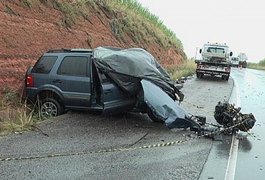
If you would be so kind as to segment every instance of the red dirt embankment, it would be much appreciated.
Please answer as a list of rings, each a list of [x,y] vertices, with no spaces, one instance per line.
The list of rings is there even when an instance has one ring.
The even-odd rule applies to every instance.
[[[156,43],[144,44],[134,42],[130,37],[126,37],[126,42],[119,41],[113,34],[110,24],[110,20],[114,17],[110,17],[107,12],[102,13],[94,12],[92,7],[88,18],[78,17],[73,25],[70,27],[65,26],[64,21],[65,16],[61,11],[57,10],[51,6],[48,6],[41,3],[37,5],[30,7],[25,6],[21,1],[17,0],[12,1],[6,0],[0,1],[0,92],[3,88],[8,87],[14,89],[18,89],[22,87],[24,76],[26,69],[36,61],[40,55],[50,49],[69,48],[94,48],[100,46],[133,47],[141,47],[146,49],[154,55],[162,65],[169,66],[178,64],[183,61],[183,57],[179,52],[180,50],[173,47],[165,49]],[[118,16],[118,14],[114,14],[114,16]]]

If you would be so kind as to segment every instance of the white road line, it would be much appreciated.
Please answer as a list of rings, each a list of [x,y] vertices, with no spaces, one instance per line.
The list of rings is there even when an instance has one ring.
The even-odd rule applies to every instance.
[[[238,150],[238,146],[239,142],[237,138],[233,135],[232,140],[231,147],[230,149],[228,162],[226,171],[225,178],[223,179],[228,180],[234,180],[236,167],[237,158]]]
[[[236,167],[237,159],[238,150],[239,140],[233,135],[230,149],[228,161],[224,180],[234,180],[235,176]],[[237,83],[235,79],[236,78],[233,78],[234,82],[234,86],[236,95],[236,101],[235,105],[238,107],[242,106],[241,105],[240,96],[239,88]]]
[[[241,106],[240,94],[238,85],[236,80],[234,78],[234,85],[236,92],[236,106],[239,107]]]

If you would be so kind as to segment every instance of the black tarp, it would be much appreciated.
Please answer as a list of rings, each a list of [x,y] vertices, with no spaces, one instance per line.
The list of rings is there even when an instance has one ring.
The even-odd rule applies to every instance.
[[[141,83],[139,82],[143,79],[147,79],[164,90],[172,99],[176,100],[176,92],[180,96],[184,95],[174,86],[174,82],[170,78],[168,74],[160,64],[156,60],[151,54],[143,49],[139,48],[133,48],[125,49],[113,48],[99,47],[94,49],[93,53],[94,61],[97,67],[98,68],[105,73],[120,87],[127,92],[131,94],[137,94],[141,88]]]
[[[156,117],[163,121],[168,128],[188,128],[188,127],[199,130],[200,129],[200,125],[198,123],[191,119],[192,114],[187,114],[180,106],[180,105],[166,94],[162,89],[151,82],[147,80],[143,79],[141,82],[144,94],[144,101],[146,104],[151,110]]]
[[[160,88],[147,80],[142,80],[141,83],[143,88],[144,96],[144,100],[148,107],[153,111],[155,116],[164,121],[167,127],[171,128],[175,127],[175,122],[177,122],[182,119],[185,119],[186,115],[185,111],[181,108],[179,106],[176,102],[172,99]]]
[[[172,128],[184,128],[191,127],[196,128],[198,124],[186,117],[190,116],[177,104],[175,93],[179,96],[183,94],[174,86],[174,82],[170,78],[166,71],[162,68],[152,55],[143,49],[139,48],[122,49],[114,48],[107,48],[99,47],[94,50],[93,58],[97,68],[106,74],[122,89],[131,94],[136,94],[143,90],[144,97],[144,101],[148,108],[152,111],[154,116],[164,122],[167,127]]]

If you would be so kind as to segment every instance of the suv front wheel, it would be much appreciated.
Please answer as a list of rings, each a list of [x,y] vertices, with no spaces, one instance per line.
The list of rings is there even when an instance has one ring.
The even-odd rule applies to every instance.
[[[60,115],[64,112],[64,109],[62,105],[60,105],[60,104],[56,99],[50,98],[46,98],[42,100],[41,101],[40,110],[40,114],[42,118],[46,119],[52,117]]]

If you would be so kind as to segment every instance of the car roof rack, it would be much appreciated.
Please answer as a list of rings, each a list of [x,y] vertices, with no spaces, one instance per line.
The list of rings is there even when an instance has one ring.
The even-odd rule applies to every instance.
[[[63,49],[56,49],[48,50],[47,53],[65,53],[70,52],[85,53],[92,53],[92,49],[67,49],[61,48]]]

